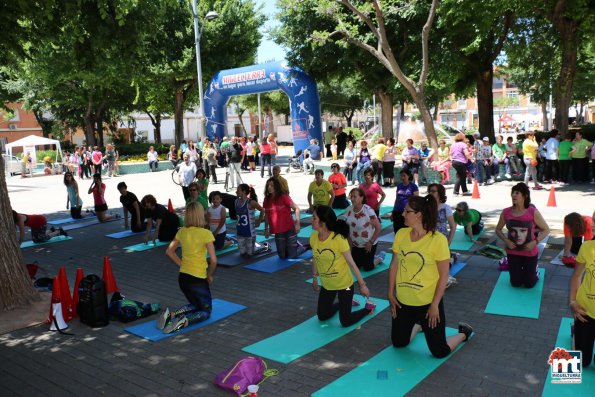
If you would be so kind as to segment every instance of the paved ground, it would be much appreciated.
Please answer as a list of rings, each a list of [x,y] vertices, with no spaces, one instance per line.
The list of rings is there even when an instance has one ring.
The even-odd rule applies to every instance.
[[[212,289],[215,297],[246,305],[248,309],[212,325],[155,343],[145,341],[123,331],[126,325],[113,321],[106,328],[92,329],[75,320],[70,322],[73,338],[49,332],[46,324],[0,335],[0,384],[7,395],[84,396],[165,396],[169,395],[232,396],[212,386],[213,377],[245,355],[240,348],[288,329],[315,315],[317,296],[305,281],[310,275],[309,263],[301,263],[279,273],[265,274],[237,267],[218,269]],[[564,214],[578,209],[586,215],[593,212],[593,185],[557,189],[558,208],[545,207],[549,191],[533,192],[533,201],[554,230],[540,263],[547,271],[539,320],[487,315],[483,311],[499,274],[495,261],[463,251],[468,264],[458,275],[459,284],[448,290],[445,299],[447,325],[454,327],[460,319],[475,326],[477,334],[469,343],[410,392],[413,396],[473,395],[477,396],[540,395],[548,369],[546,361],[555,341],[560,318],[569,315],[566,304],[570,269],[552,266],[549,262],[561,249],[561,224]],[[122,248],[140,241],[139,237],[117,240],[107,239],[104,234],[122,230],[122,222],[118,221],[70,231],[75,240],[23,250],[26,261],[38,260],[50,275],[56,274],[59,266],[65,265],[72,288],[76,267],[83,267],[86,274],[101,274],[102,257],[109,254],[119,287],[125,295],[138,300],[176,306],[185,302],[177,284],[177,268],[165,257],[165,247],[142,253],[127,253]],[[332,343],[287,365],[268,360],[269,368],[279,369],[279,375],[268,379],[261,387],[261,396],[306,396],[326,385],[390,345],[390,314],[386,310],[360,328]],[[59,175],[29,179],[11,178],[8,182],[13,209],[27,213],[45,213],[51,218],[65,217],[66,190]],[[175,207],[182,207],[182,190],[171,182],[170,170],[151,174],[140,174],[106,180],[108,202],[111,208],[120,207],[115,185],[123,179],[139,197],[152,192],[164,205],[170,197]],[[488,221],[494,224],[503,206],[509,206],[510,181],[481,189],[481,200],[468,200],[471,206],[487,214]],[[292,198],[303,208],[306,203],[306,187],[311,178],[294,173],[288,176]],[[386,276],[385,272],[368,278],[368,284],[374,297],[386,298]],[[254,185],[261,198],[265,179],[253,173],[242,175],[245,181]],[[85,193],[90,182],[79,182],[85,206],[93,202]],[[394,203],[394,189],[387,189],[387,203]],[[491,227],[481,240],[486,241],[495,236]],[[454,206],[457,201],[449,198],[449,203]]]

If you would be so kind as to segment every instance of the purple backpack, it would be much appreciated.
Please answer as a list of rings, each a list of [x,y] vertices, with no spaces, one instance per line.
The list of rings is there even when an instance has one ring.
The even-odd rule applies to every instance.
[[[264,373],[266,369],[266,364],[261,358],[249,357],[245,357],[240,360],[232,367],[216,375],[214,382],[215,385],[223,389],[233,391],[239,396],[243,394],[247,389],[249,385],[258,385],[265,377]]]

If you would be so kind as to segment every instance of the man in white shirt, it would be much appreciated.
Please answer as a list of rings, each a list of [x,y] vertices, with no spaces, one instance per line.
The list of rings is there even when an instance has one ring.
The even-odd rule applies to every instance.
[[[555,183],[559,180],[558,161],[558,151],[560,135],[557,129],[553,129],[550,133],[550,138],[546,141],[545,146],[546,155],[545,158],[545,170],[544,183]]]

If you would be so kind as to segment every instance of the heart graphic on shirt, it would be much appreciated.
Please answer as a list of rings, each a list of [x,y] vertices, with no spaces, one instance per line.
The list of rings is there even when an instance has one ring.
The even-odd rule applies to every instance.
[[[422,254],[416,251],[405,252],[401,250],[401,257],[399,265],[402,269],[403,275],[403,279],[411,281],[420,273],[425,265],[425,259]],[[413,256],[407,265],[406,257],[409,256],[409,254]],[[419,264],[415,264],[419,259]]]
[[[335,253],[330,249],[326,248],[321,250],[317,249],[313,251],[313,258],[316,265],[321,275],[327,275],[325,276],[333,275],[338,273],[334,268],[336,257]]]

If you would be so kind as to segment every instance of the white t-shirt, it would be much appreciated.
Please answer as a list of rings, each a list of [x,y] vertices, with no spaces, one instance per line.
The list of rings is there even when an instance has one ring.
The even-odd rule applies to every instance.
[[[151,152],[150,150],[147,154],[148,161],[158,161],[158,153],[155,151]]]
[[[191,162],[187,165],[186,162],[182,162],[179,167],[178,173],[181,177],[181,182],[182,186],[187,187],[191,183],[192,183],[196,175],[197,170],[194,162]]]
[[[217,207],[211,206],[207,209],[209,217],[209,229],[213,234],[219,225],[221,218],[222,212],[224,207],[221,204]],[[226,231],[226,227],[225,222],[217,234],[220,234]]]
[[[372,208],[366,204],[364,204],[359,212],[355,212],[352,206],[348,207],[345,211],[339,218],[345,220],[349,226],[350,230],[350,238],[354,246],[361,248],[363,248],[373,235],[375,230],[371,222],[372,218],[377,218],[376,214]],[[371,243],[375,244],[377,243],[377,239]]]
[[[556,160],[558,159],[558,155],[557,151],[559,146],[559,141],[555,138],[552,137],[547,140],[545,145],[546,153],[546,159],[549,160]]]

